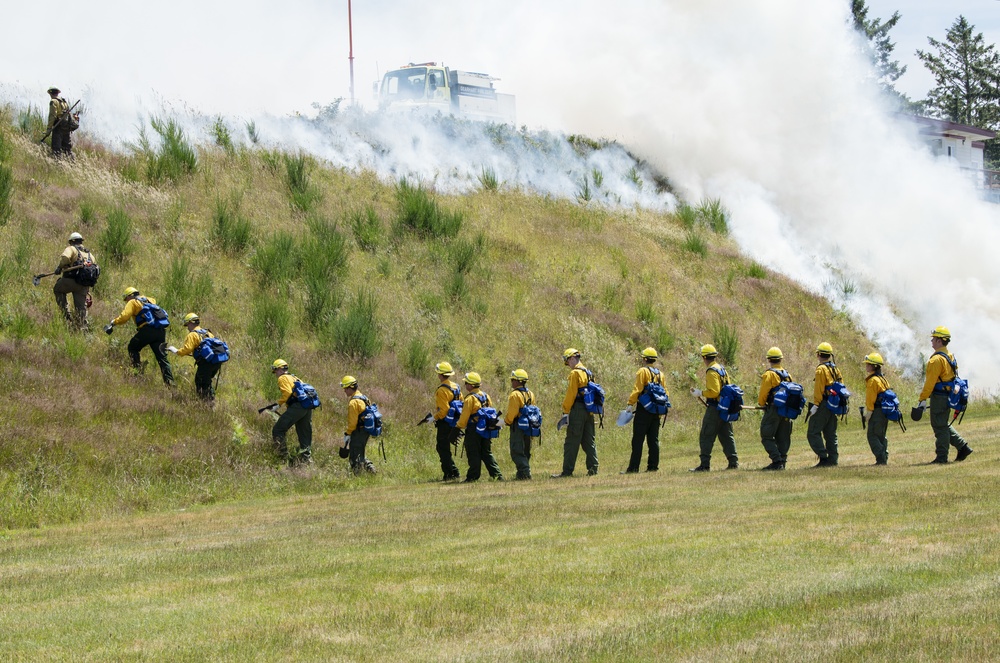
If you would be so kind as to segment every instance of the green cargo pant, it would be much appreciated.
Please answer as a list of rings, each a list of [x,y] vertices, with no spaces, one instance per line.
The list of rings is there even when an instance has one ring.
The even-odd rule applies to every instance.
[[[715,441],[718,439],[725,455],[730,464],[737,463],[738,459],[735,443],[735,439],[731,422],[727,422],[722,420],[717,409],[714,405],[709,405],[704,413],[699,437],[700,455],[700,465],[705,468],[710,467],[710,461]]]
[[[295,402],[287,406],[285,411],[274,424],[272,431],[272,436],[277,453],[281,459],[290,461],[286,440],[287,432],[294,424],[299,444],[299,450],[297,457],[305,461],[311,460],[312,429],[311,422],[312,410],[303,408],[299,403]]]
[[[647,471],[658,471],[660,451],[659,440],[659,430],[661,423],[661,417],[651,413],[639,405],[636,410],[633,422],[633,432],[631,444],[632,449],[627,471],[638,472],[641,462],[641,457],[644,444],[648,445]]]
[[[930,421],[935,437],[935,444],[936,460],[948,461],[949,445],[960,449],[966,446],[966,442],[955,430],[949,421],[950,410],[947,394],[933,393],[930,399]]]
[[[815,414],[811,416],[807,426],[807,439],[810,446],[820,459],[828,459],[832,463],[837,463],[839,455],[837,430],[838,426],[838,417],[826,406],[825,402],[819,405]]]
[[[787,455],[790,448],[792,431],[792,421],[777,415],[777,408],[773,405],[768,405],[761,419],[760,430],[762,445],[773,463],[785,464],[787,460]]]
[[[867,423],[867,440],[877,463],[883,464],[887,463],[888,453],[888,441],[886,436],[888,425],[888,420],[883,413],[880,408],[876,408]]]
[[[588,474],[597,474],[599,465],[596,448],[596,431],[594,419],[594,415],[588,412],[582,402],[577,402],[572,406],[569,417],[564,445],[564,458],[562,474],[566,476],[572,475],[580,448],[584,449]]]
[[[222,364],[211,364],[205,361],[196,361],[197,365],[194,380],[197,395],[204,400],[213,401],[215,398],[215,391],[212,382],[221,369]]]
[[[165,329],[158,329],[147,325],[138,329],[127,345],[127,349],[134,368],[141,370],[142,366],[140,353],[143,348],[150,347],[160,368],[164,383],[170,386],[174,385],[174,380],[170,363],[166,353],[161,347],[165,342]]]
[[[90,287],[81,285],[74,280],[63,275],[54,284],[53,290],[58,305],[62,311],[65,319],[80,329],[86,329],[89,323],[86,302]],[[71,315],[67,295],[72,295],[74,310]]]
[[[436,448],[439,458],[444,480],[456,479],[460,477],[460,473],[454,461],[452,451],[452,444],[459,436],[459,429],[450,425],[439,419],[435,424],[436,430]]]
[[[524,434],[517,426],[516,421],[515,424],[509,427],[510,431],[510,439],[509,441],[511,458],[516,468],[516,479],[531,479],[530,461],[532,441],[531,437]]]
[[[477,433],[475,424],[471,424],[466,427],[465,438],[465,444],[466,454],[469,465],[465,481],[470,482],[477,481],[481,476],[482,465],[485,465],[490,477],[501,480],[503,477],[497,462],[492,452],[492,440],[481,436]]]

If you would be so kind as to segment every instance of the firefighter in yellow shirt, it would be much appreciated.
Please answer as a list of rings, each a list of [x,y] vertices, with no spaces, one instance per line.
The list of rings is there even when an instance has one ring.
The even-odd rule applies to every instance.
[[[758,397],[758,406],[764,410],[760,426],[761,443],[772,462],[762,470],[784,470],[791,442],[792,426],[791,421],[779,415],[773,401],[773,395],[779,384],[784,381],[791,381],[790,375],[781,367],[783,355],[779,347],[772,347],[767,351],[766,356],[769,366],[762,376]]]
[[[272,438],[276,451],[281,459],[292,465],[297,461],[306,464],[311,463],[312,425],[311,421],[313,409],[305,406],[294,394],[296,384],[302,381],[290,372],[287,362],[279,358],[272,363],[272,373],[276,376],[280,393],[279,401],[269,408],[275,408],[285,404],[286,408],[272,427]],[[286,440],[287,431],[294,425],[299,445],[298,453],[294,456],[289,455]]]
[[[659,358],[655,348],[648,347],[641,352],[639,358],[643,365],[637,372],[634,387],[628,399],[626,409],[634,414],[630,461],[624,473],[639,473],[644,442],[648,447],[647,472],[657,472],[660,452],[659,439],[659,431],[661,423],[661,415],[651,413],[638,403],[640,396],[651,382],[665,388],[662,372],[653,366]]]
[[[492,452],[490,439],[482,437],[477,433],[478,411],[484,407],[494,407],[488,394],[481,391],[481,376],[475,372],[467,372],[464,378],[465,387],[468,393],[464,400],[463,411],[458,423],[459,427],[465,430],[465,447],[469,468],[464,482],[469,483],[478,481],[481,476],[482,465],[485,465],[490,477],[503,482],[503,476]]]
[[[133,367],[140,373],[143,369],[140,353],[143,348],[150,347],[160,368],[164,383],[170,386],[174,386],[172,371],[165,348],[165,333],[169,323],[163,310],[156,306],[156,300],[150,297],[144,297],[135,287],[126,287],[123,293],[125,305],[120,315],[112,320],[104,329],[107,334],[111,334],[115,326],[122,325],[134,320],[136,325],[136,332],[130,340],[127,348]],[[156,307],[150,309],[147,304]]]
[[[728,462],[727,469],[739,469],[739,463],[732,423],[723,419],[718,410],[719,397],[723,387],[731,382],[724,367],[717,361],[718,352],[714,345],[705,344],[700,351],[706,369],[705,390],[692,389],[691,393],[696,397],[705,399],[706,410],[703,416],[699,438],[700,456],[700,464],[689,471],[696,472],[710,472],[710,462],[715,440],[718,439]]]
[[[192,356],[205,338],[214,338],[212,331],[201,328],[199,315],[193,312],[186,314],[182,322],[188,331],[183,346],[179,349],[169,345],[166,349],[179,357]],[[215,401],[215,392],[212,382],[221,369],[222,363],[212,364],[205,360],[195,358],[196,370],[194,379],[197,395],[201,398],[208,401]]]
[[[814,382],[814,396],[809,413],[810,420],[807,425],[807,441],[819,459],[816,467],[824,467],[837,466],[839,457],[837,429],[838,425],[838,418],[826,404],[828,388],[835,382],[842,382],[842,375],[834,362],[833,346],[827,342],[821,342],[817,348],[817,358],[820,362],[816,368]]]
[[[529,379],[527,372],[520,368],[512,371],[510,379],[511,391],[508,398],[507,409],[503,419],[510,432],[510,438],[509,442],[511,458],[517,469],[515,480],[532,480],[530,465],[532,438],[521,430],[517,424],[521,409],[528,405],[536,405],[534,394],[526,386]]]
[[[97,264],[92,252],[83,246],[84,238],[79,232],[73,232],[69,237],[67,247],[60,256],[59,262],[53,273],[61,276],[54,284],[53,291],[58,305],[62,311],[65,319],[80,329],[89,329],[87,301],[93,283],[86,279],[81,271],[87,262]],[[67,295],[73,295],[74,312],[71,316]]]
[[[452,400],[461,400],[461,392],[457,384],[449,379],[454,375],[454,370],[449,362],[439,362],[435,367],[440,382],[434,392],[435,400],[435,410],[432,417],[436,431],[436,450],[438,454],[443,475],[443,481],[457,480],[461,476],[453,457],[452,446],[461,434],[461,430],[457,425],[458,421],[450,422],[446,419]]]
[[[919,407],[926,408],[928,398],[930,402],[930,419],[935,438],[936,455],[933,464],[947,464],[949,445],[957,448],[956,462],[961,462],[974,451],[957,432],[949,421],[949,396],[957,370],[957,362],[948,348],[951,338],[949,329],[940,325],[931,333],[931,343],[934,353],[928,361],[925,373],[925,383],[919,397]]]
[[[348,400],[347,427],[344,433],[344,441],[347,448],[350,468],[356,476],[364,472],[376,474],[376,469],[373,463],[365,455],[367,445],[370,435],[360,423],[362,414],[370,404],[370,400],[359,391],[357,379],[349,375],[342,377],[341,386]]]
[[[557,431],[565,426],[567,430],[564,445],[563,467],[561,473],[553,474],[552,478],[572,477],[580,447],[584,450],[588,475],[592,476],[598,473],[599,465],[596,447],[596,428],[593,414],[588,412],[584,404],[582,390],[590,381],[589,373],[581,361],[581,352],[574,348],[567,348],[563,354],[564,364],[570,368],[567,388],[562,406],[563,415],[557,424]]]
[[[867,421],[867,440],[875,459],[875,465],[887,465],[888,453],[888,442],[886,434],[889,422],[882,410],[880,400],[881,394],[890,389],[890,385],[882,373],[884,361],[880,354],[873,352],[864,357],[864,366],[866,370],[866,396],[864,416]]]

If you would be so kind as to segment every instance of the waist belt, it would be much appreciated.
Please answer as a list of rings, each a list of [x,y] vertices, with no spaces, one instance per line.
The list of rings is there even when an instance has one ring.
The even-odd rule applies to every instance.
[[[953,380],[948,382],[939,382],[934,385],[933,393],[944,394],[951,392],[954,387]]]
[[[718,399],[708,398],[710,399],[706,399],[706,404],[709,406],[713,407],[717,407],[719,402]]]

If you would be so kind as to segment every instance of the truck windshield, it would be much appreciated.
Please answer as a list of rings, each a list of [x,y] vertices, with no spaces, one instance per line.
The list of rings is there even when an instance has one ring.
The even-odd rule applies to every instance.
[[[427,73],[427,68],[421,67],[414,67],[387,72],[383,79],[380,96],[384,99],[394,100],[405,99],[421,99],[425,97],[425,92]]]

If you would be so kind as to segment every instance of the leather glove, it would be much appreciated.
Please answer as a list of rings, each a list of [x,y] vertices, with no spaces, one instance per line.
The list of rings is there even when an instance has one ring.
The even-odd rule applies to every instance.
[[[695,397],[701,397],[703,392],[702,391],[702,390],[696,388],[692,388],[691,390],[691,394]]]
[[[433,414],[429,412],[428,412],[426,416],[419,422],[418,422],[417,426],[432,422],[433,420]]]
[[[343,444],[342,446],[346,448],[348,445],[350,441],[350,435],[345,433],[343,437]]]
[[[818,405],[814,404],[810,407],[809,413],[811,417],[812,416],[815,415],[819,408]]]
[[[565,413],[560,419],[557,424],[557,431],[561,431],[562,428],[568,425],[569,415]]]
[[[113,324],[109,324],[104,327],[104,332],[109,335],[113,334],[114,326]]]
[[[928,405],[928,401],[926,400],[927,399],[923,400],[918,403],[918,407],[922,409],[926,409]]]
[[[867,410],[867,409],[863,411],[863,417],[865,421],[868,421],[872,415],[873,414],[873,410]]]
[[[636,406],[634,405],[627,405],[626,409],[624,410],[630,413],[634,413],[636,410]]]
[[[170,352],[174,354],[178,352],[177,348],[171,345],[172,346],[167,346],[165,349]]]

